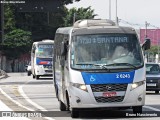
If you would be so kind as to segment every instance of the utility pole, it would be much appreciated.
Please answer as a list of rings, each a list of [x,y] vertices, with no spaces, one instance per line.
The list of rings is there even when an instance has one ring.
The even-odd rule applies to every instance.
[[[118,21],[117,10],[117,0],[116,1],[116,23],[118,26]]]
[[[0,43],[3,43],[4,41],[4,4],[2,3],[0,3]]]
[[[147,21],[145,21],[145,38],[149,37],[147,35],[147,27],[151,24],[147,23]]]
[[[109,0],[109,20],[111,20],[111,0]]]
[[[76,13],[74,13],[73,18],[73,25],[74,25],[76,18]]]
[[[147,23],[147,21],[145,21],[145,41],[148,36],[147,35],[147,27],[151,24]],[[148,61],[149,56],[147,52],[147,55],[145,55],[146,60]]]
[[[158,49],[158,63],[159,61],[159,37],[158,39],[159,35],[158,37],[159,29],[157,27],[157,37]]]

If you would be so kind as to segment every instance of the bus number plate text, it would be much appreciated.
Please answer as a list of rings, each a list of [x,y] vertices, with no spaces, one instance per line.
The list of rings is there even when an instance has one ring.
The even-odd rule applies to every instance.
[[[112,97],[117,96],[117,93],[115,92],[104,92],[103,95],[103,97]]]

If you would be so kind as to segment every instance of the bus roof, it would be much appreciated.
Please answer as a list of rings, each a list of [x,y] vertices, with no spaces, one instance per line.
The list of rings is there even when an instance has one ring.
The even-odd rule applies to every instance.
[[[39,44],[50,43],[54,43],[54,40],[45,39],[45,40],[35,42],[32,44]]]
[[[69,34],[72,32],[72,35],[73,34],[87,34],[100,33],[104,34],[102,33],[121,33],[132,34],[136,34],[136,33],[135,29],[131,27],[127,27],[116,25],[113,21],[109,20],[99,19],[93,19],[89,20],[80,20],[76,22],[75,23],[72,27],[68,27],[58,28],[56,32],[57,33]],[[73,33],[72,31],[73,31],[74,31]]]

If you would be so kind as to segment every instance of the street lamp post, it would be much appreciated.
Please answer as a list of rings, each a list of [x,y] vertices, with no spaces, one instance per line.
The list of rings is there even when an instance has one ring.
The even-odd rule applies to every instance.
[[[109,0],[109,18],[111,21],[111,0]]]
[[[158,63],[159,61],[159,42],[158,33],[159,29],[157,27],[157,40],[158,52]]]
[[[117,11],[117,0],[116,1],[116,24],[118,22]]]

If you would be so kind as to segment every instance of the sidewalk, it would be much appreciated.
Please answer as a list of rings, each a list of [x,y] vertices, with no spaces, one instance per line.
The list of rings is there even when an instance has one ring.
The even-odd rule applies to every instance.
[[[0,69],[0,79],[8,77],[7,73],[4,71]]]

